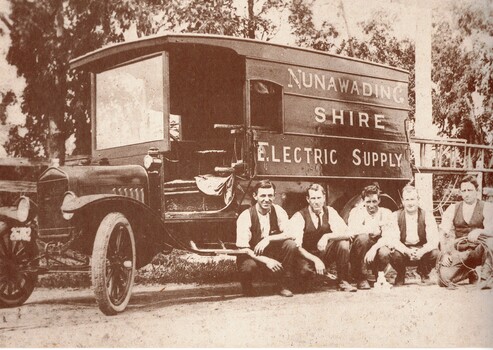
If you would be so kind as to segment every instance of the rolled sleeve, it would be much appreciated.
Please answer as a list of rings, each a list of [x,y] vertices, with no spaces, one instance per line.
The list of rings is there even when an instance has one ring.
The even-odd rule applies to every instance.
[[[456,204],[451,204],[445,211],[442,216],[442,218],[441,223],[439,227],[441,231],[442,231],[447,235],[451,235],[454,231],[453,218],[454,220]]]
[[[297,246],[300,247],[302,246],[304,230],[305,222],[303,217],[300,212],[298,212],[293,215],[289,221],[288,228],[288,230],[293,239],[294,239]]]
[[[361,208],[359,207],[354,207],[350,212],[348,220],[348,228],[349,232],[351,235],[355,235],[363,233],[365,233],[364,218],[364,213],[363,213]]]
[[[425,211],[426,238],[427,242],[428,243],[424,244],[423,249],[427,252],[428,252],[434,249],[438,248],[439,238],[438,226],[437,225],[436,220],[433,214]]]
[[[250,248],[251,232],[251,223],[249,211],[248,209],[241,213],[237,220],[236,227],[236,246],[239,248]]]
[[[348,227],[345,222],[336,210],[331,207],[327,207],[328,211],[329,220],[329,224],[331,228],[332,232],[339,234],[346,234],[348,231]]]
[[[484,231],[487,236],[493,236],[493,203],[487,202],[486,201],[484,205],[483,212],[484,219],[483,221]]]

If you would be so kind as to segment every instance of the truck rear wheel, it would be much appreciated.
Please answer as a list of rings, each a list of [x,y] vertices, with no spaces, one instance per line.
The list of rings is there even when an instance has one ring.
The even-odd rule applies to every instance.
[[[100,309],[105,315],[114,315],[120,312],[124,311],[130,299],[135,275],[136,253],[135,241],[132,228],[126,217],[120,213],[114,212],[105,216],[101,222],[97,231],[94,244],[92,256],[92,283],[97,302]]]
[[[10,236],[10,226],[0,220],[0,307],[14,307],[22,305],[31,295],[35,287],[37,280],[37,274],[32,272],[28,271],[29,265],[36,254],[36,243],[29,241],[11,241]]]

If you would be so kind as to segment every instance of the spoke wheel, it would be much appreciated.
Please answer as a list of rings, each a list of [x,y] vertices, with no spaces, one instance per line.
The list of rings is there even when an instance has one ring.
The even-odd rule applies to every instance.
[[[10,241],[10,226],[5,223],[0,221],[0,307],[14,307],[22,305],[31,295],[35,287],[37,280],[37,274],[28,271],[29,264],[36,255],[35,243],[23,241]]]
[[[114,315],[120,312],[124,311],[130,299],[135,273],[136,251],[133,231],[128,221],[124,215],[120,213],[109,213],[101,222],[96,234],[92,256],[92,282],[96,300],[101,311],[106,315]]]

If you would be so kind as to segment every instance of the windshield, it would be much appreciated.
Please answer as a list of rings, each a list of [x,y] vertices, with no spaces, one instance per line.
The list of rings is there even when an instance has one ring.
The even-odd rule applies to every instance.
[[[97,74],[96,79],[96,149],[104,149],[158,140],[162,140],[164,136],[163,93],[163,60],[162,55],[145,60],[130,64]]]

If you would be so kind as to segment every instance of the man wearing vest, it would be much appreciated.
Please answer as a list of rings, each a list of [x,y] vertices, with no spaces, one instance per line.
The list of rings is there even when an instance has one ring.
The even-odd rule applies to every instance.
[[[442,221],[439,228],[442,236],[442,249],[443,255],[440,263],[439,282],[441,286],[449,286],[464,279],[469,277],[469,283],[474,283],[479,279],[474,269],[478,266],[483,265],[481,288],[486,289],[491,289],[493,233],[493,203],[478,200],[478,183],[473,176],[465,176],[460,183],[462,201],[449,206],[442,216]]]
[[[288,286],[293,272],[297,248],[295,242],[285,232],[289,217],[283,208],[273,203],[275,195],[275,186],[268,180],[261,180],[254,188],[253,194],[256,204],[241,213],[237,220],[237,239],[236,244],[245,254],[237,256],[237,262],[243,293],[247,296],[254,296],[255,292],[252,285],[253,275],[259,267],[266,268],[273,273],[277,280],[279,294],[286,297],[293,295]]]
[[[331,262],[335,261],[338,278],[338,289],[342,291],[354,292],[358,290],[348,283],[349,273],[349,237],[347,233],[347,227],[344,221],[339,215],[336,210],[329,206],[325,206],[326,194],[324,187],[318,184],[313,184],[308,188],[306,199],[309,205],[293,215],[290,221],[290,231],[294,237],[300,253],[304,259],[299,260],[302,275],[309,272],[321,275],[325,273],[326,268]]]
[[[402,192],[402,201],[404,208],[393,213],[393,219],[389,231],[391,234],[386,236],[381,243],[386,245],[381,247],[377,251],[378,260],[385,264],[391,263],[397,274],[394,285],[399,286],[403,285],[405,281],[406,266],[414,264],[417,264],[417,273],[420,275],[422,284],[428,284],[430,280],[428,275],[436,264],[436,260],[439,254],[438,249],[439,236],[436,221],[433,215],[418,207],[418,203],[419,197],[417,191],[413,186],[407,185]],[[375,250],[371,249],[365,258],[366,261],[371,261],[375,255]]]

